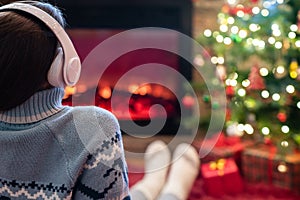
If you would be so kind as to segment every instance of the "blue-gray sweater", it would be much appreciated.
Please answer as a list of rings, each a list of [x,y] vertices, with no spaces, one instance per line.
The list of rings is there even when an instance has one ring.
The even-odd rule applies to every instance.
[[[109,112],[97,107],[70,107],[62,106],[61,102],[63,95],[63,89],[59,88],[48,89],[37,93],[20,106],[5,112],[0,112],[0,199],[39,199],[43,200],[74,199],[82,200],[99,199],[129,199],[128,184],[128,180],[122,140],[119,125],[115,117]]]

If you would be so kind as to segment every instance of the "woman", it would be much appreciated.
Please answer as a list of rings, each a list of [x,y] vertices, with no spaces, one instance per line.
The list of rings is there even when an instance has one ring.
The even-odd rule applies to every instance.
[[[64,92],[63,87],[50,84],[48,72],[57,58],[68,51],[58,41],[57,35],[44,22],[28,12],[12,8],[0,9],[0,118],[0,199],[129,199],[128,182],[124,153],[119,125],[115,117],[110,113],[97,107],[65,107],[61,103]],[[49,14],[64,28],[65,22],[60,11],[49,3],[27,1],[22,4],[29,4],[28,9],[38,8]]]

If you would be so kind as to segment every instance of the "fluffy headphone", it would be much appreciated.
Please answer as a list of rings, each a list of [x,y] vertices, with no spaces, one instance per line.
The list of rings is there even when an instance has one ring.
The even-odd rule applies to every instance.
[[[62,47],[57,49],[57,54],[51,65],[51,66],[48,72],[48,82],[52,85],[56,87],[73,86],[76,84],[79,79],[81,70],[81,64],[80,59],[74,47],[72,42],[65,31],[63,27],[51,16],[46,12],[32,5],[24,3],[18,2],[8,4],[0,7],[0,11],[7,10],[17,10],[25,12],[30,14],[34,16],[44,23],[44,24],[50,28],[57,38],[61,46]]]

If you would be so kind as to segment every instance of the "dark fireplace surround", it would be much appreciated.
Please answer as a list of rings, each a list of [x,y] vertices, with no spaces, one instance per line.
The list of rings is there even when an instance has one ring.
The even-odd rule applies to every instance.
[[[151,27],[157,27],[171,29],[190,36],[192,32],[192,2],[189,0],[73,0],[53,1],[49,1],[62,9],[67,21],[68,26],[67,29],[82,60],[88,52],[83,51],[85,42],[78,42],[76,37],[80,36],[81,32],[88,33],[95,31],[99,34],[103,30],[114,33],[136,28]],[[120,123],[121,127],[126,125],[128,120],[132,120],[141,126],[145,126],[151,121],[153,122],[161,120],[158,113],[156,118],[150,118],[147,112],[152,105],[156,104],[160,104],[165,108],[167,115],[166,123],[159,133],[162,134],[171,134],[176,132],[180,123],[180,117],[181,113],[179,108],[181,99],[177,99],[173,96],[168,99],[150,94],[131,94],[130,105],[122,105],[122,99],[118,108],[130,109],[131,115],[131,119],[122,116],[115,113]],[[130,69],[139,64],[154,63],[159,63],[168,65],[178,71],[189,81],[192,79],[192,67],[188,62],[179,56],[168,52],[160,51],[153,49],[147,49],[129,53],[117,59],[111,68],[106,71],[106,80],[110,80],[110,76],[114,76],[111,80],[118,79],[120,75],[113,74],[118,69],[118,65],[126,66]],[[99,80],[99,84],[95,93],[95,101],[94,105],[110,110],[111,108],[111,100],[107,94],[116,89],[113,82],[109,87],[101,87],[101,80]],[[183,44],[178,38],[178,41],[173,41],[178,47],[178,52],[191,52],[191,47],[187,44]],[[172,94],[166,87],[148,84],[146,87]],[[66,104],[72,105],[72,95],[63,101]],[[177,83],[177,92],[180,92],[184,86],[180,83]],[[129,91],[116,91],[121,99],[123,94]],[[135,60],[134,65],[127,60]],[[93,38],[86,37],[85,40],[93,40]],[[146,52],[147,56],[142,57]],[[183,97],[184,93],[179,95]],[[143,134],[151,134],[149,133],[140,133]],[[174,79],[174,82],[178,81]]]

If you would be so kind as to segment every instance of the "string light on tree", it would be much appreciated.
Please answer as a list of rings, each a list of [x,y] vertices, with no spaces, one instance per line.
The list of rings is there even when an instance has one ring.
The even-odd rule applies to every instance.
[[[269,44],[274,45],[276,41],[277,40],[273,37],[269,37],[268,40]]]
[[[290,30],[293,32],[297,32],[298,28],[299,27],[295,24],[293,24],[290,26]]]
[[[296,34],[295,32],[290,32],[289,31],[288,36],[290,39],[295,39],[297,35]]]
[[[261,93],[261,96],[265,99],[269,98],[270,94],[267,90],[263,90]]]
[[[264,68],[260,68],[260,75],[263,76],[267,76],[269,73],[268,69],[263,67]]]
[[[281,146],[286,148],[286,147],[290,146],[289,145],[288,141],[285,140],[281,142]]]
[[[224,40],[224,44],[226,45],[230,45],[232,42],[231,38],[227,37],[225,37]]]
[[[224,64],[225,60],[224,57],[219,56],[217,59],[217,63],[220,64]]]
[[[272,96],[273,101],[279,101],[281,97],[280,94],[276,93],[275,92]]]
[[[219,43],[223,43],[224,39],[225,38],[221,35],[219,35],[216,37],[216,41]]]
[[[239,96],[244,97],[246,94],[246,90],[242,88],[238,89],[238,92],[237,92]]]
[[[252,9],[252,13],[255,14],[255,15],[260,13],[260,8],[258,7],[253,7]]]
[[[273,73],[276,78],[279,79],[284,78],[286,76],[287,72],[287,71],[284,66],[280,65],[278,66],[273,69]]]
[[[253,32],[257,32],[256,31],[260,30],[260,26],[257,24],[250,24],[249,26],[249,30]]]
[[[290,129],[287,125],[283,125],[281,128],[281,131],[286,134],[289,133]]]
[[[232,17],[228,17],[227,22],[227,23],[231,25],[235,23],[235,19]]]
[[[286,88],[287,93],[292,94],[295,92],[295,87],[292,85],[288,85]]]
[[[210,29],[206,29],[204,32],[204,36],[207,37],[211,37],[212,35],[212,31]]]
[[[231,5],[236,5],[238,1],[239,0],[227,0],[227,3]]]
[[[265,17],[268,17],[270,13],[269,12],[267,9],[263,9],[262,11],[261,9],[261,15]]]
[[[300,40],[298,40],[295,42],[295,46],[298,48],[300,48]]]
[[[222,24],[219,29],[220,29],[221,32],[227,32],[228,30],[228,26],[226,24]]]
[[[283,4],[285,0],[277,0],[278,5],[279,4]]]
[[[240,30],[238,36],[239,34],[239,37],[243,39],[247,37],[248,35],[247,31],[245,30]]]
[[[298,109],[300,109],[300,101],[298,103],[297,101],[297,105],[296,103]]]
[[[261,130],[262,134],[265,135],[265,136],[270,134],[270,129],[267,127],[263,127]]]
[[[273,36],[277,37],[281,36],[281,32],[279,28],[279,25],[277,24],[272,24],[272,26],[271,27]]]
[[[252,135],[254,132],[254,127],[253,129],[252,125],[248,124],[245,124],[244,127],[245,132],[250,135]]]
[[[242,81],[242,86],[246,88],[250,85],[250,83],[249,79],[246,79]]]
[[[298,63],[296,59],[295,60],[294,58],[290,64],[289,71],[290,69],[290,77],[294,79],[297,78],[298,74],[297,70],[298,68]]]
[[[274,45],[276,49],[281,49],[283,45],[282,42],[278,41],[277,42],[276,41]]]
[[[244,124],[239,124],[238,123],[237,128],[239,131],[240,132],[244,132]]]
[[[239,30],[238,26],[232,26],[230,30],[231,30],[231,33],[236,34],[240,31]]]
[[[211,57],[211,62],[214,64],[218,64],[218,58],[216,56],[212,56],[214,57]]]
[[[240,125],[245,133],[251,134],[249,126],[253,127],[253,131],[259,130],[264,138],[274,142],[281,140],[283,136],[287,141],[299,134],[299,148],[300,146],[300,123],[293,123],[289,120],[300,118],[300,92],[298,91],[300,86],[300,70],[299,66],[300,58],[300,7],[299,0],[224,0],[225,4],[218,16],[219,30],[212,32],[206,31],[203,38],[207,40],[201,42],[214,55],[218,55],[213,59],[219,72],[218,65],[223,71],[223,78],[219,77],[226,84],[226,93],[229,100],[228,105],[228,109],[230,113],[230,121]],[[219,56],[224,58],[224,63],[219,64],[218,60]],[[250,115],[254,116],[253,120],[249,120]],[[296,104],[298,109],[293,109]]]

